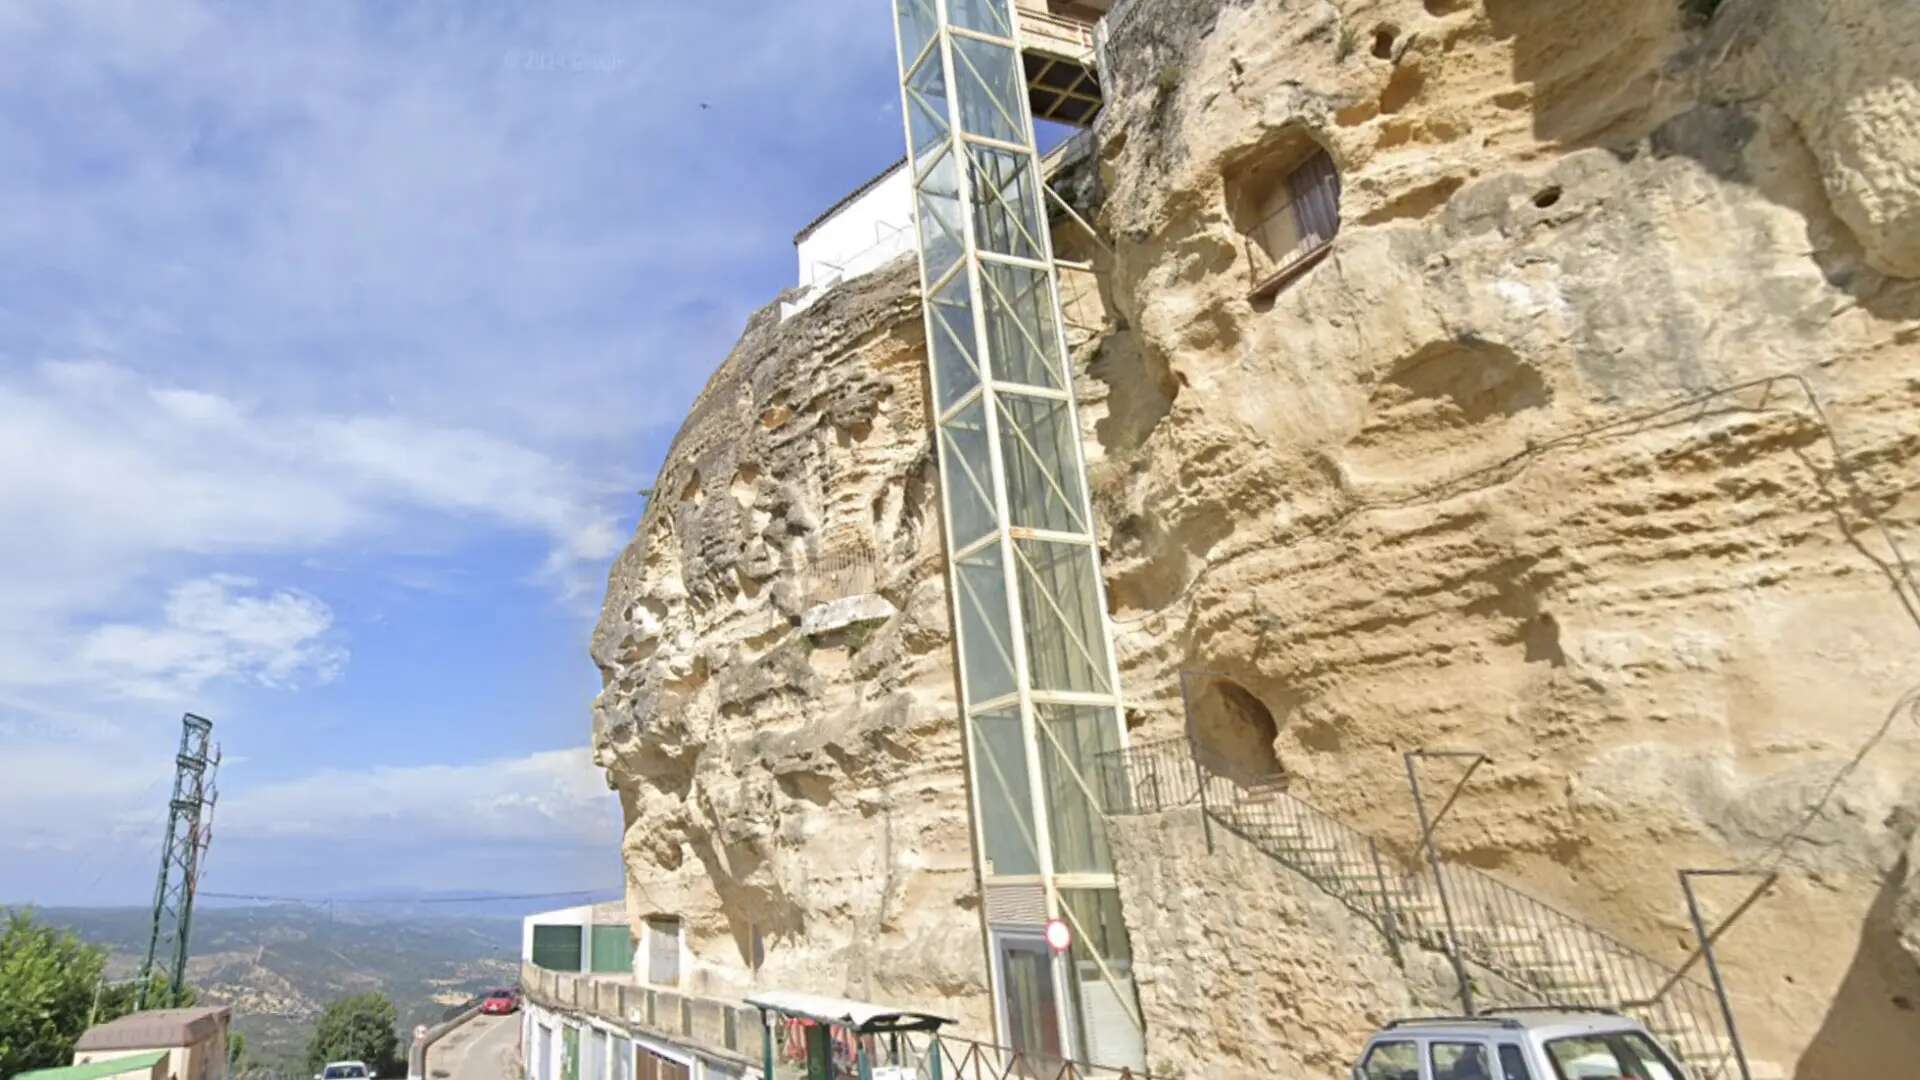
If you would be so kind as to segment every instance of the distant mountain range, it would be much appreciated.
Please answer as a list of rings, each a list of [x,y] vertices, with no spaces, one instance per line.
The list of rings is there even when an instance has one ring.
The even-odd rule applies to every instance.
[[[519,918],[448,912],[442,904],[432,915],[362,911],[343,901],[328,908],[301,904],[236,907],[198,906],[193,923],[188,978],[203,1002],[234,1006],[235,1028],[247,1038],[247,1058],[267,1071],[294,1078],[306,1078],[304,1056],[313,1025],[329,1000],[376,989],[393,999],[401,1019],[403,1046],[415,1023],[432,1023],[474,995],[518,980]],[[131,908],[38,908],[36,917],[110,949],[109,976],[132,977],[144,955],[149,933],[149,911]]]

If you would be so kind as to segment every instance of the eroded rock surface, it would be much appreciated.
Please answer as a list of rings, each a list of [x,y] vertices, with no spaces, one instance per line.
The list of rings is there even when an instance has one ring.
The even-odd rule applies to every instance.
[[[1920,725],[1896,706],[1920,681],[1920,598],[1889,542],[1920,550],[1920,144],[1915,140],[1916,8],[1894,0],[1727,0],[1704,26],[1675,1],[1139,0],[1112,34],[1114,100],[1099,127],[1100,290],[1081,309],[1082,413],[1135,738],[1182,734],[1177,672],[1205,668],[1226,678],[1202,693],[1196,730],[1231,759],[1284,770],[1319,805],[1406,848],[1415,834],[1399,755],[1412,747],[1477,748],[1494,756],[1445,826],[1447,850],[1674,965],[1686,957],[1690,935],[1674,871],[1687,866],[1776,866],[1782,883],[1726,936],[1720,950],[1754,1052],[1801,1079],[1898,1074],[1920,1058],[1912,829],[1920,803]],[[594,651],[608,682],[596,706],[596,746],[627,806],[632,907],[688,916],[701,978],[715,988],[780,984],[944,1007],[989,1028],[924,401],[917,297],[907,267],[849,286],[784,326],[760,316],[689,417],[634,544],[616,565]],[[1129,843],[1128,898],[1155,1063],[1195,1071],[1246,1067],[1223,1004],[1218,1039],[1177,1012],[1196,994],[1258,1004],[1268,1042],[1301,1041],[1272,1064],[1339,1076],[1337,1047],[1416,994],[1424,969],[1373,997],[1321,976],[1343,956],[1372,972],[1381,947],[1284,897],[1227,901],[1228,875],[1180,888],[1174,851]],[[1263,176],[1320,147],[1342,176],[1341,231],[1324,258],[1271,295],[1260,295],[1236,201]],[[807,635],[812,568],[860,541],[878,553],[873,617]],[[1210,907],[1290,961],[1209,968],[1207,920],[1152,908],[1153,898]]]

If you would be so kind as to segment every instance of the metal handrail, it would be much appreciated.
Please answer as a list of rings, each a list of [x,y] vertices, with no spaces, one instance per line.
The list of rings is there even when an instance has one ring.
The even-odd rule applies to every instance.
[[[1477,996],[1493,1006],[1549,1002],[1574,1006],[1615,1008],[1632,1012],[1677,1052],[1698,1080],[1732,1077],[1732,1043],[1712,990],[1601,930],[1479,870],[1439,860],[1429,868],[1391,855],[1393,847],[1275,786],[1246,784],[1207,769],[1184,737],[1135,745],[1101,755],[1109,815],[1126,816],[1163,812],[1199,803],[1202,814],[1296,871],[1380,929],[1397,955],[1406,941],[1459,956],[1493,978],[1475,986]],[[1443,914],[1442,893],[1451,901],[1453,919]]]
[[[849,550],[831,551],[813,560],[808,567],[806,597],[809,605],[816,605],[851,596],[875,592],[879,581],[878,560],[871,548],[863,545]]]
[[[914,1080],[1122,1080],[1155,1080],[1151,1072],[1124,1066],[1106,1066],[1052,1056],[1029,1053],[949,1034],[905,1032],[889,1036],[874,1036],[870,1051],[873,1065],[911,1069]]]

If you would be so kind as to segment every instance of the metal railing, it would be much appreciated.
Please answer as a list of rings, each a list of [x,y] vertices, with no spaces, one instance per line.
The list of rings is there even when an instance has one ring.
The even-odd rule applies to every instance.
[[[1127,1067],[1112,1067],[1029,1053],[953,1035],[919,1032],[903,1032],[890,1035],[869,1036],[874,1080],[1091,1080],[1156,1080],[1149,1072]]]
[[[864,545],[851,548],[828,552],[813,560],[807,571],[806,601],[810,606],[877,591],[879,577],[878,561],[872,549]]]
[[[1443,953],[1475,966],[1484,977],[1473,979],[1473,997],[1496,1006],[1551,1004],[1623,1010],[1641,1021],[1677,1053],[1697,1080],[1716,1080],[1734,1075],[1732,1045],[1715,992],[1602,931],[1475,868],[1441,862],[1422,867],[1380,839],[1348,825],[1272,783],[1244,783],[1206,768],[1189,739],[1178,738],[1133,746],[1103,755],[1100,765],[1109,815],[1142,815],[1198,805],[1210,831],[1216,823],[1302,875],[1378,928],[1397,957],[1409,943]]]
[[[1123,749],[1101,753],[1095,766],[1101,778],[1106,812],[1111,815],[1135,815],[1164,811],[1197,803],[1200,793],[1199,772],[1187,738],[1175,738],[1153,742],[1133,744]]]
[[[1093,24],[1020,3],[1015,5],[1021,25],[1022,44],[1030,46],[1042,42],[1057,44],[1066,43],[1075,47],[1074,55],[1078,58],[1091,59],[1095,44],[1095,33]]]

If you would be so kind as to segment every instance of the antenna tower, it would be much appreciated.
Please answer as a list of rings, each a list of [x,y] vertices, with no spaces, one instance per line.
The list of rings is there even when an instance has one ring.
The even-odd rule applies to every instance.
[[[191,713],[183,714],[180,747],[176,757],[176,773],[155,894],[148,949],[139,979],[138,1009],[175,1006],[183,990],[193,904],[201,864],[211,840],[213,809],[218,797],[215,780],[220,760],[220,749],[210,743],[212,721]],[[153,979],[156,960],[168,964],[165,992],[156,992]]]

